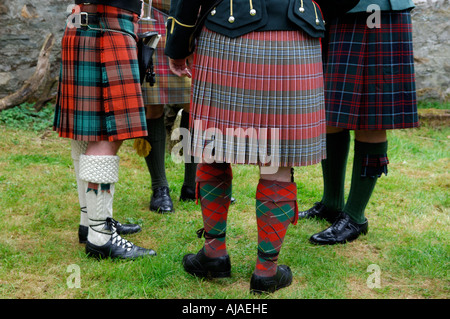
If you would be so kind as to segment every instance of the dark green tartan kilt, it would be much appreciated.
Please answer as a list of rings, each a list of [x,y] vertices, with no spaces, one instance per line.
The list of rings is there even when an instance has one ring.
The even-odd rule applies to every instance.
[[[412,30],[410,11],[400,11],[398,12],[381,12],[381,23],[380,28],[369,28],[367,24],[368,14],[348,14],[342,18],[338,18],[329,22],[329,33],[327,39],[327,53],[325,59],[325,96],[327,125],[337,127],[354,130],[375,130],[408,128],[418,126],[418,121],[413,53]]]

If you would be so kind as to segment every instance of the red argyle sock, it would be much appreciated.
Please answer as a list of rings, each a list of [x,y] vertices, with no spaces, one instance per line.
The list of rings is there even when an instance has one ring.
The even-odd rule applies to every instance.
[[[231,198],[232,180],[232,170],[230,164],[224,163],[218,163],[206,164],[202,163],[197,166],[196,182],[197,184],[197,200],[200,200],[203,218],[205,243],[204,249],[206,256],[213,258],[223,256],[227,254],[226,248],[225,237],[227,222],[227,216]]]
[[[256,198],[256,212],[258,232],[258,255],[255,272],[256,275],[269,277],[275,275],[277,270],[277,259],[282,246],[287,229],[290,223],[296,224],[298,215],[297,198],[297,185],[293,182],[283,182],[260,179],[257,187]]]

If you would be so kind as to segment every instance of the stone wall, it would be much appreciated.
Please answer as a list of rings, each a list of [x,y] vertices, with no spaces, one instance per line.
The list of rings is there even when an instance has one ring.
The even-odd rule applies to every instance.
[[[67,7],[74,1],[70,0],[0,0],[0,98],[5,96],[19,89],[25,80],[31,76],[34,72],[41,47],[47,34],[52,33],[56,36],[56,41],[52,51],[51,64],[52,62],[51,74],[54,78],[58,75],[60,59],[60,43],[67,14]],[[414,43],[416,66],[417,85],[419,99],[432,99],[449,100],[450,94],[450,36],[449,32],[450,22],[450,11],[449,0],[416,0],[417,6],[413,12],[414,34]]]
[[[418,4],[412,13],[413,25],[413,34],[417,90],[419,100],[430,99],[450,101],[450,9],[449,0],[422,0],[420,1],[414,1]]]

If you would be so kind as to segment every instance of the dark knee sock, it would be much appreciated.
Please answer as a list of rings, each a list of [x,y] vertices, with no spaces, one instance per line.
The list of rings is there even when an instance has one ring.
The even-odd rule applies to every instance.
[[[321,165],[322,167],[324,188],[323,195],[321,202],[328,208],[340,211],[344,208],[345,203],[345,199],[344,197],[345,191],[344,187],[347,161],[349,151],[350,139],[350,135],[348,129],[341,132],[330,134],[326,134],[326,159],[322,160]]]
[[[164,116],[159,117],[161,118],[155,119],[147,119],[148,135],[145,139],[151,144],[151,150],[149,154],[145,159],[151,177],[152,189],[164,186],[168,186],[165,171],[165,157],[166,135],[166,131],[164,123]]]
[[[389,162],[387,156],[387,149],[388,145],[387,141],[379,143],[368,143],[360,142],[355,140],[354,157],[350,192],[344,210],[356,223],[363,223],[365,220],[364,211],[371,196],[378,178],[383,174],[387,175],[387,166]]]
[[[196,174],[197,164],[194,157],[189,155],[188,151],[185,146],[183,149],[183,153],[185,161],[184,182],[183,184],[192,188],[195,188],[195,180]],[[189,130],[189,112],[187,112],[183,110],[182,113],[180,124],[180,128],[183,128]],[[183,143],[184,146],[189,144],[187,143]]]

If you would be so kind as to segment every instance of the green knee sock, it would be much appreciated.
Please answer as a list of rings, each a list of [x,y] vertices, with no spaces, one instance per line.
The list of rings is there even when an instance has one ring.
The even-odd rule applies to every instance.
[[[378,177],[380,177],[382,173],[387,173],[387,166],[388,162],[386,153],[388,144],[387,142],[375,143],[368,143],[360,142],[355,140],[354,157],[350,192],[344,210],[351,218],[353,220],[358,223],[364,223],[365,221],[364,211],[375,187]],[[367,175],[366,173],[369,167],[373,172]]]
[[[166,131],[164,121],[164,116],[159,117],[161,118],[155,119],[147,119],[148,135],[147,140],[151,146],[151,150],[149,154],[145,159],[151,177],[152,189],[164,186],[168,186],[165,171],[165,157],[166,135]]]
[[[350,141],[350,135],[348,130],[337,133],[329,134],[326,135],[326,156],[328,157],[321,162],[323,177],[324,188],[322,200],[321,201],[327,208],[340,211],[344,208],[345,203],[344,192],[345,194],[344,186],[346,170]]]

